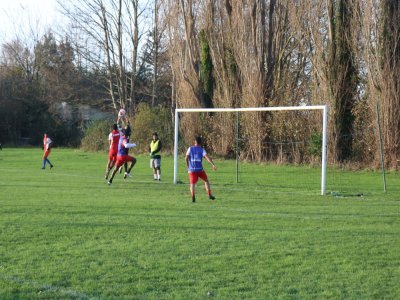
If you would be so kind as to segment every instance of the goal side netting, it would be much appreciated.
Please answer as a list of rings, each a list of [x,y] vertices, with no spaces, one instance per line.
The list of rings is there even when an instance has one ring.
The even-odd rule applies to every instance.
[[[183,158],[179,159],[179,155],[184,156],[185,145],[190,146],[190,141],[184,137],[193,133],[212,136],[213,142],[228,143],[220,153],[229,157],[236,166],[229,169],[229,173],[236,168],[236,183],[239,183],[239,175],[245,172],[244,161],[252,161],[255,153],[259,153],[265,165],[272,162],[276,165],[277,160],[284,170],[283,179],[293,171],[284,167],[291,164],[306,165],[312,160],[320,170],[317,183],[320,188],[321,195],[326,195],[327,141],[328,105],[311,106],[266,107],[248,108],[179,108],[175,110],[174,145],[174,171],[173,180],[174,184],[178,183],[178,169],[185,169],[182,165]],[[314,147],[314,153],[310,153],[311,146],[316,144],[315,137],[320,139],[319,147]],[[225,145],[218,145],[211,147],[218,155],[218,149]],[[260,143],[252,148],[253,139],[259,139]],[[242,169],[239,173],[239,161]],[[212,119],[211,125],[206,122]],[[257,125],[247,125],[252,122]],[[250,169],[247,173],[253,173]]]

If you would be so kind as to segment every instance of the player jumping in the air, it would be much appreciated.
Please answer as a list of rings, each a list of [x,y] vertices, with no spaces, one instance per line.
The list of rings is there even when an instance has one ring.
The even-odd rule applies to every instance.
[[[203,157],[211,164],[214,171],[217,169],[211,158],[207,155],[206,151],[202,147],[202,141],[201,137],[196,137],[194,142],[194,146],[189,147],[186,153],[186,163],[188,170],[190,182],[190,189],[192,198],[192,202],[195,202],[195,187],[197,182],[200,177],[205,183],[205,187],[210,200],[214,200],[216,198],[212,194],[209,181],[206,173],[203,168],[202,161]]]
[[[121,135],[118,146],[118,151],[116,164],[110,179],[109,178],[108,184],[111,185],[114,177],[119,168],[126,162],[131,162],[129,168],[126,173],[125,171],[124,178],[131,177],[130,172],[137,161],[135,157],[131,156],[128,155],[128,149],[131,148],[135,147],[137,145],[134,143],[129,143],[125,135],[125,130],[121,129],[123,130],[120,131]]]
[[[118,125],[114,124],[108,138],[109,146],[109,151],[108,162],[106,168],[105,180],[106,179],[108,179],[109,173],[110,171],[114,166],[117,160],[118,149],[118,145],[120,137],[120,133],[118,129]]]
[[[126,119],[125,121],[126,123],[124,130],[125,130],[125,136],[127,140],[128,144],[130,141],[131,129],[129,120]],[[128,171],[128,165],[127,163],[123,163],[125,164],[119,168],[119,173],[121,173],[123,168],[124,168],[126,174]],[[126,154],[130,153],[128,149]]]

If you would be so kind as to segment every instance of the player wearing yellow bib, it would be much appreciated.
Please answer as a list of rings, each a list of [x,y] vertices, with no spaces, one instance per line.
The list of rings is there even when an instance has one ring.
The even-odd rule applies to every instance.
[[[158,137],[158,135],[155,131],[152,135],[152,141],[151,141],[149,149],[150,153],[150,166],[153,170],[154,181],[155,180],[161,181],[161,158],[160,151],[162,147],[162,144]]]

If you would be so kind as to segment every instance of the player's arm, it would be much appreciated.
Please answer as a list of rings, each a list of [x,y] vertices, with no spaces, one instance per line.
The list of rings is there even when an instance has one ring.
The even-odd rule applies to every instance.
[[[151,144],[148,149],[149,149],[150,157],[153,158],[155,157],[153,157],[155,152],[152,152],[151,149]]]
[[[185,159],[187,168],[189,168],[189,155],[186,155]]]
[[[162,145],[161,141],[159,141],[158,146],[157,150],[156,148],[156,153],[160,151],[162,147]]]
[[[210,158],[207,154],[203,157],[212,165],[213,170],[215,171],[217,168],[212,159],[211,160],[211,156]]]
[[[124,147],[127,148],[132,148],[138,146],[134,143],[126,143],[128,142],[124,143]]]
[[[125,127],[125,123],[123,118],[122,117],[118,117],[117,122],[116,122],[119,129],[119,130]]]
[[[48,137],[46,148],[48,150],[51,148],[53,141],[49,138]]]
[[[186,153],[185,159],[187,168],[189,168],[190,153],[190,149],[189,147]]]

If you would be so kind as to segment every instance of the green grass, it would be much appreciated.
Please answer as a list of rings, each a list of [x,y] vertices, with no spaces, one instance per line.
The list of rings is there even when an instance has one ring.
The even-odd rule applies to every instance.
[[[388,193],[383,194],[380,175],[373,172],[342,172],[340,179],[347,186],[343,197],[319,196],[319,169],[300,167],[284,167],[250,164],[241,164],[240,184],[235,183],[235,162],[217,160],[218,169],[215,173],[207,169],[217,201],[207,200],[202,184],[197,187],[197,203],[191,203],[186,176],[181,158],[179,179],[185,184],[172,185],[172,159],[163,158],[163,182],[153,182],[148,157],[139,155],[133,178],[124,181],[119,174],[112,185],[108,187],[103,178],[107,155],[98,153],[85,153],[77,150],[55,149],[50,157],[55,166],[53,170],[41,170],[41,151],[36,149],[6,149],[0,152],[0,299],[246,299],[307,299],[312,298],[373,299],[396,299],[400,294],[400,201],[397,174],[388,174]],[[328,176],[328,193],[335,189],[332,179]],[[364,197],[351,196],[361,191]]]

